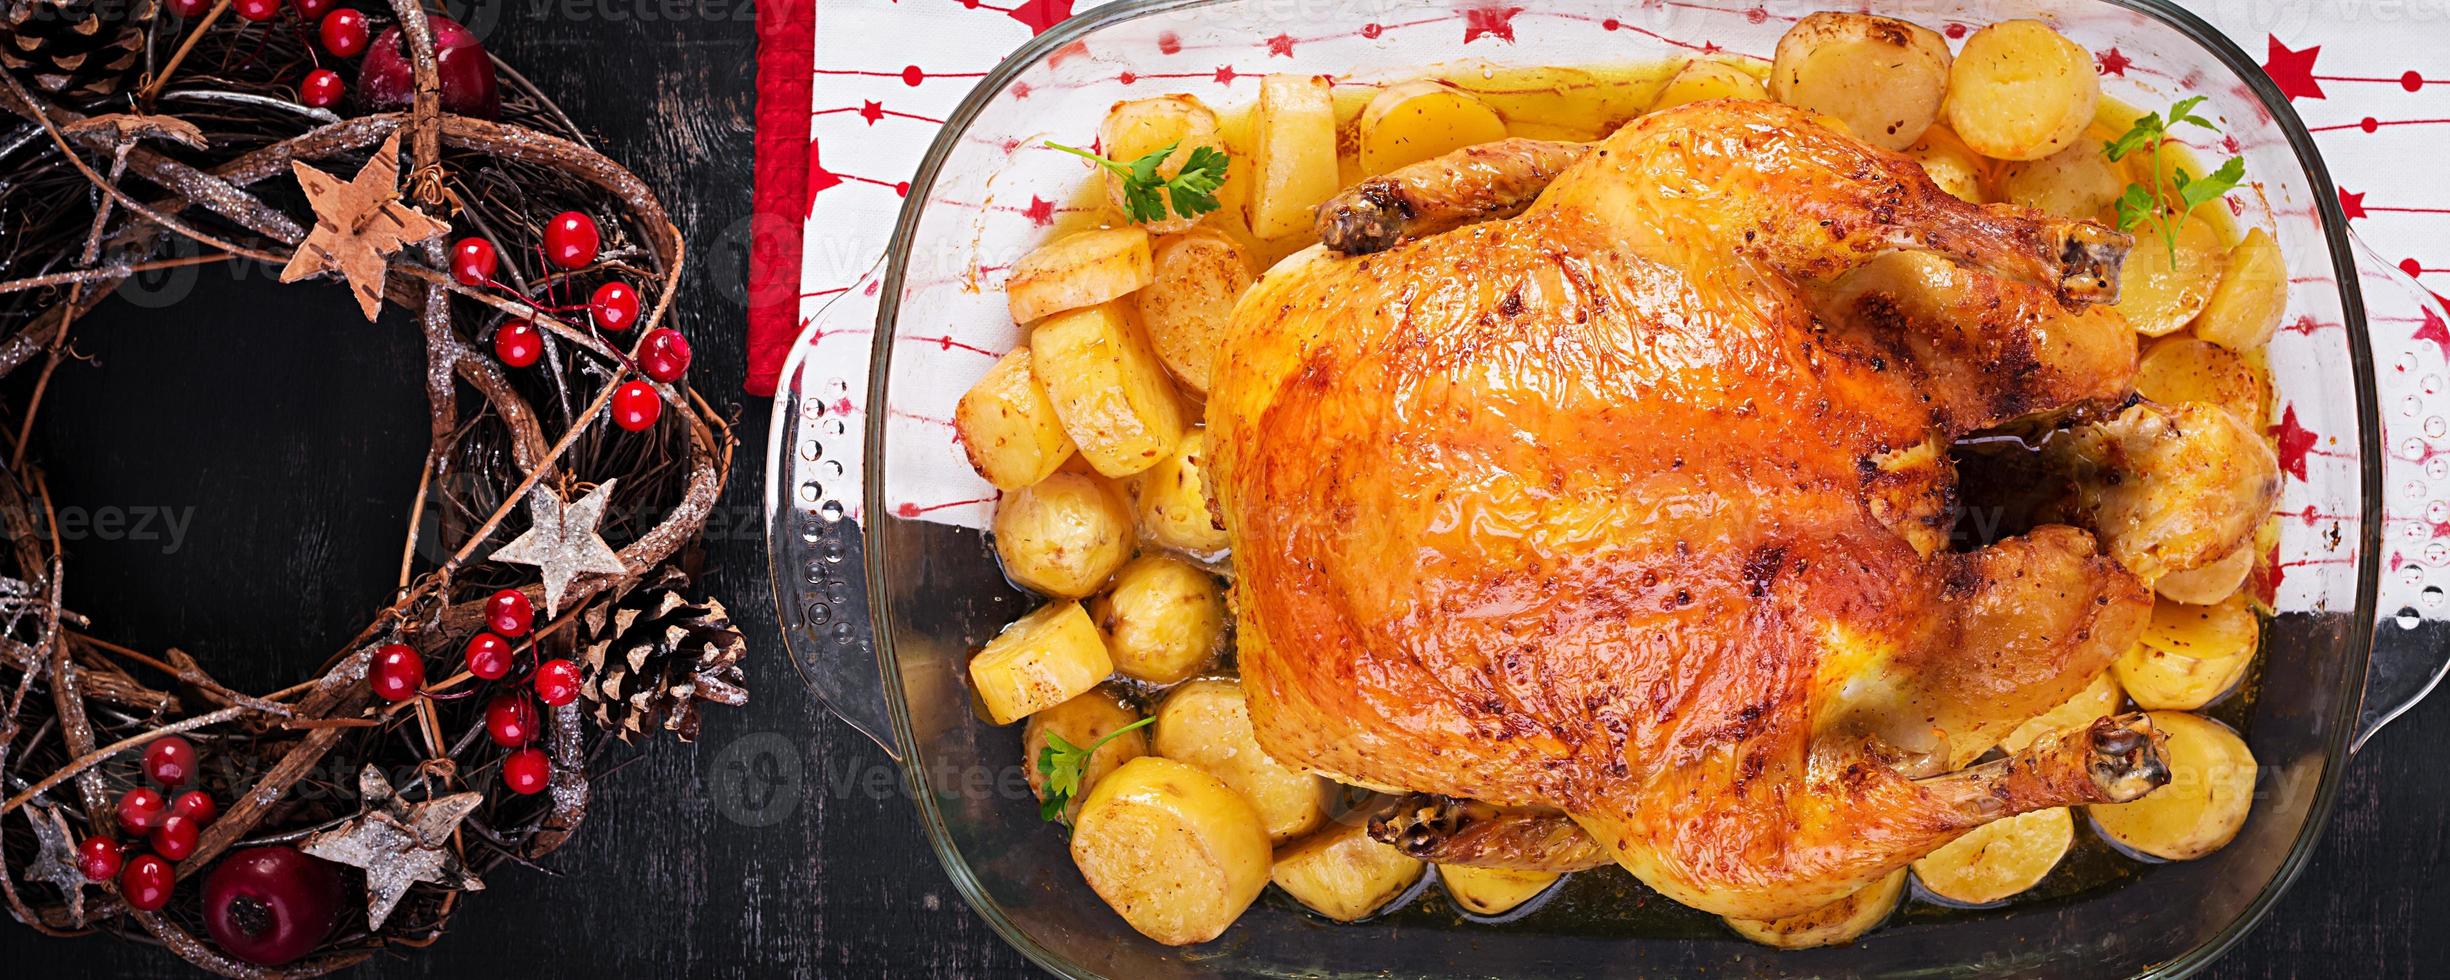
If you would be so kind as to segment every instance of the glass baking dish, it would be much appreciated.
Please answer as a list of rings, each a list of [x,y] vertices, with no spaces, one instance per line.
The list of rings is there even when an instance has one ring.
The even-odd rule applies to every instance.
[[[2115,49],[2143,70],[2104,73],[2106,94],[2148,108],[2196,93],[2236,142],[2255,186],[2235,196],[2238,223],[2274,234],[2293,274],[2291,305],[2271,352],[2285,480],[2275,594],[2254,697],[2237,718],[2263,768],[2252,815],[2234,844],[2198,862],[2131,865],[2131,880],[1967,913],[1910,901],[1895,921],[1848,946],[1790,953],[1755,946],[1611,869],[1574,876],[1553,900],[1505,923],[1467,922],[1437,902],[1412,902],[1360,924],[1331,925],[1271,893],[1214,943],[1171,949],[1141,938],[1093,896],[1021,784],[1018,726],[992,727],[976,716],[963,676],[969,654],[1031,603],[1003,580],[983,532],[994,492],[970,473],[943,420],[991,357],[946,357],[955,350],[1001,352],[1019,342],[993,275],[1047,236],[1050,207],[1076,198],[1084,176],[1076,159],[1015,150],[1048,138],[1084,144],[1110,103],[1125,98],[1186,90],[1220,107],[1247,104],[1256,79],[1221,65],[1367,81],[1491,67],[1641,64],[1701,51],[1765,57],[1792,19],[1830,3],[1613,3],[1579,0],[1509,8],[1480,0],[1158,0],[1102,6],[1048,30],[989,73],[953,116],[914,177],[885,261],[850,293],[877,297],[869,361],[816,355],[818,339],[868,333],[863,304],[837,304],[810,321],[774,405],[767,492],[771,566],[787,648],[816,694],[901,762],[931,842],[957,889],[1000,934],[1037,963],[1064,976],[1579,976],[1605,974],[2181,975],[2210,961],[2256,923],[2299,870],[2326,821],[2344,764],[2372,733],[2439,680],[2450,645],[2438,573],[2450,549],[2427,543],[2450,518],[2450,452],[2442,452],[2445,346],[2417,339],[2442,323],[2433,297],[2354,242],[2306,128],[2252,59],[2192,14],[2157,0],[1877,3],[1866,8],[1962,35],[1964,28],[2021,16],[2043,20],[2097,53]]]

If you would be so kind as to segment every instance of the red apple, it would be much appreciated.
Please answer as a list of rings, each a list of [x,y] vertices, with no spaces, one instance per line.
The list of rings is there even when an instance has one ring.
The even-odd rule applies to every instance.
[[[433,34],[442,107],[447,112],[489,119],[495,118],[500,110],[494,65],[474,34],[453,20],[429,14],[427,20]],[[415,90],[410,56],[396,25],[377,37],[365,54],[359,77],[359,95],[368,105],[380,109],[399,109],[409,106]]]
[[[343,895],[341,878],[335,866],[284,846],[262,846],[238,851],[222,859],[205,881],[204,910],[208,930],[222,950],[256,965],[275,967],[294,961],[317,948],[337,923]]]

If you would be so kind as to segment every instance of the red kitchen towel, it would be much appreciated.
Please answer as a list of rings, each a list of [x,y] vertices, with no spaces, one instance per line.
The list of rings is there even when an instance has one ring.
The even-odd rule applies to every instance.
[[[773,394],[778,372],[799,329],[799,294],[803,229],[808,210],[807,170],[815,26],[815,0],[764,0],[757,7],[758,50],[755,166],[749,294],[748,390],[762,397]]]

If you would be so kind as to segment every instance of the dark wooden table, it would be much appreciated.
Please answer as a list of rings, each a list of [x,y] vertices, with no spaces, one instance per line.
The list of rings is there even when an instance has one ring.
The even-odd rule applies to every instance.
[[[696,747],[664,743],[604,784],[580,838],[547,861],[552,875],[503,868],[432,949],[371,963],[359,975],[414,977],[781,976],[1011,976],[1030,971],[955,894],[925,844],[887,758],[809,699],[774,642],[758,509],[766,407],[739,394],[751,184],[754,32],[749,7],[710,0],[540,0],[499,6],[488,43],[560,100],[574,120],[657,188],[690,239],[691,275],[678,311],[699,352],[693,379],[712,400],[737,409],[742,450],[712,531],[710,584],[754,638],[752,705],[712,714]],[[44,417],[52,472],[61,494],[115,506],[188,508],[196,515],[180,541],[94,541],[79,550],[71,600],[119,639],[150,648],[175,643],[205,656],[241,687],[269,688],[296,678],[377,606],[396,569],[397,526],[414,485],[424,426],[413,330],[364,325],[336,287],[279,289],[200,276],[192,297],[168,313],[116,303],[80,332],[108,369],[63,369]],[[2450,765],[2450,696],[2443,696],[2383,734],[2352,767],[2335,820],[2311,867],[2271,918],[2212,972],[2237,977],[2450,975]],[[166,953],[103,940],[53,941],[0,922],[0,972],[12,977],[153,976],[184,970]]]

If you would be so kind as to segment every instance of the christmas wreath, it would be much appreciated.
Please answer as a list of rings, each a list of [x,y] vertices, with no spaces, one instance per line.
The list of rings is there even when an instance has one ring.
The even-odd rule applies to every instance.
[[[383,11],[303,0],[0,0],[0,376],[12,376],[0,426],[0,894],[17,920],[50,935],[108,934],[160,944],[203,969],[231,976],[309,976],[341,968],[389,948],[427,945],[492,869],[531,862],[567,841],[588,809],[590,771],[605,740],[666,731],[693,738],[701,703],[742,703],[742,643],[717,602],[688,593],[696,540],[721,487],[734,444],[727,424],[684,383],[690,347],[665,321],[683,263],[683,238],[639,179],[591,148],[558,109],[460,26],[402,0]],[[370,321],[389,303],[407,312],[423,336],[432,438],[407,524],[398,592],[311,677],[277,692],[248,694],[218,683],[196,655],[115,645],[60,597],[67,570],[31,424],[81,317],[128,279],[176,266],[233,261],[276,263],[282,281],[341,279]]]

